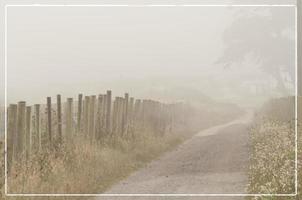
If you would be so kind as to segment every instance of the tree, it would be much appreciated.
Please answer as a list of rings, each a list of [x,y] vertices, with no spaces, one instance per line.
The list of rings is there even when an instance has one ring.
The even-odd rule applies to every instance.
[[[294,34],[294,28],[295,26],[293,9],[286,7],[281,7],[279,8],[275,7],[270,9],[263,9],[262,12],[254,12],[250,14],[239,12],[239,16],[224,33],[224,40],[226,47],[223,56],[219,59],[218,63],[226,65],[228,67],[235,63],[243,63],[247,57],[251,57],[261,68],[265,72],[270,74],[277,80],[277,89],[283,94],[287,94],[287,89],[284,83],[283,76],[285,70],[290,77],[292,83],[294,83],[295,77],[295,39],[290,37]]]

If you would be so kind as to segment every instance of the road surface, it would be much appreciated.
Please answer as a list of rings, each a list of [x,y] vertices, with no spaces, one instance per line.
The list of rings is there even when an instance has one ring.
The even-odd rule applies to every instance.
[[[144,168],[134,173],[124,180],[111,187],[105,194],[242,194],[246,193],[247,181],[248,151],[248,136],[247,129],[252,116],[252,112],[247,112],[247,114],[240,119],[204,130],[198,133],[174,150],[165,154],[157,160],[153,161]],[[98,197],[98,199],[192,199],[245,199],[241,197],[162,197]]]

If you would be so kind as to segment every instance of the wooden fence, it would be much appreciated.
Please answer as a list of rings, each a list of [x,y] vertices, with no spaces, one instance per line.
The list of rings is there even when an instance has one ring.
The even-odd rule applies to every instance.
[[[156,134],[160,136],[171,130],[176,120],[177,116],[176,111],[183,112],[181,104],[167,104],[156,101],[135,99],[127,93],[122,97],[116,97],[112,100],[112,93],[109,89],[105,94],[86,96],[79,94],[76,101],[72,98],[67,98],[63,104],[60,94],[56,96],[56,103],[51,97],[47,97],[46,104],[36,104],[29,107],[23,100],[15,104],[10,104],[7,111],[7,142],[8,164],[10,168],[13,161],[19,159],[21,155],[29,158],[34,151],[40,151],[54,143],[63,143],[73,137],[80,135],[85,137],[92,142],[101,142],[102,138],[115,136],[131,138],[136,134],[147,131],[150,134]]]

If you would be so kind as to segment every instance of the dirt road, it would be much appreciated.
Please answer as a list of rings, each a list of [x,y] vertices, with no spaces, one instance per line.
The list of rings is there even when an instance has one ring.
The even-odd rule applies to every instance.
[[[234,194],[246,193],[247,177],[246,171],[248,164],[248,141],[247,126],[251,119],[252,114],[249,111],[246,115],[239,119],[223,125],[218,126],[202,131],[198,133],[175,150],[167,153],[158,159],[152,162],[144,168],[134,173],[126,179],[115,185],[106,192],[108,194],[198,194]],[[195,199],[244,199],[240,197],[194,197]],[[102,197],[98,199],[147,199],[146,197]],[[164,199],[188,199],[188,197],[167,197]],[[164,197],[149,197],[148,199],[162,199]]]

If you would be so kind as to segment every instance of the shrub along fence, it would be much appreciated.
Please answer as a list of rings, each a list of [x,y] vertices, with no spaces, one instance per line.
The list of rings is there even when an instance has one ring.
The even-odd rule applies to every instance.
[[[67,98],[65,103],[62,102],[61,95],[57,95],[55,104],[51,97],[47,97],[46,105],[40,104],[36,104],[32,106],[27,106],[25,101],[21,101],[16,104],[10,104],[7,111],[7,153],[8,169],[18,160],[22,157],[28,159],[35,152],[47,149],[56,144],[64,143],[74,137],[80,136],[84,136],[92,142],[102,142],[104,137],[125,137],[130,139],[136,135],[145,132],[159,136],[172,131],[173,126],[186,118],[184,104],[180,103],[168,104],[146,99],[143,100],[131,98],[127,92],[123,97],[116,97],[112,100],[112,93],[109,89],[106,94],[86,96],[79,94],[76,101],[72,98]]]

